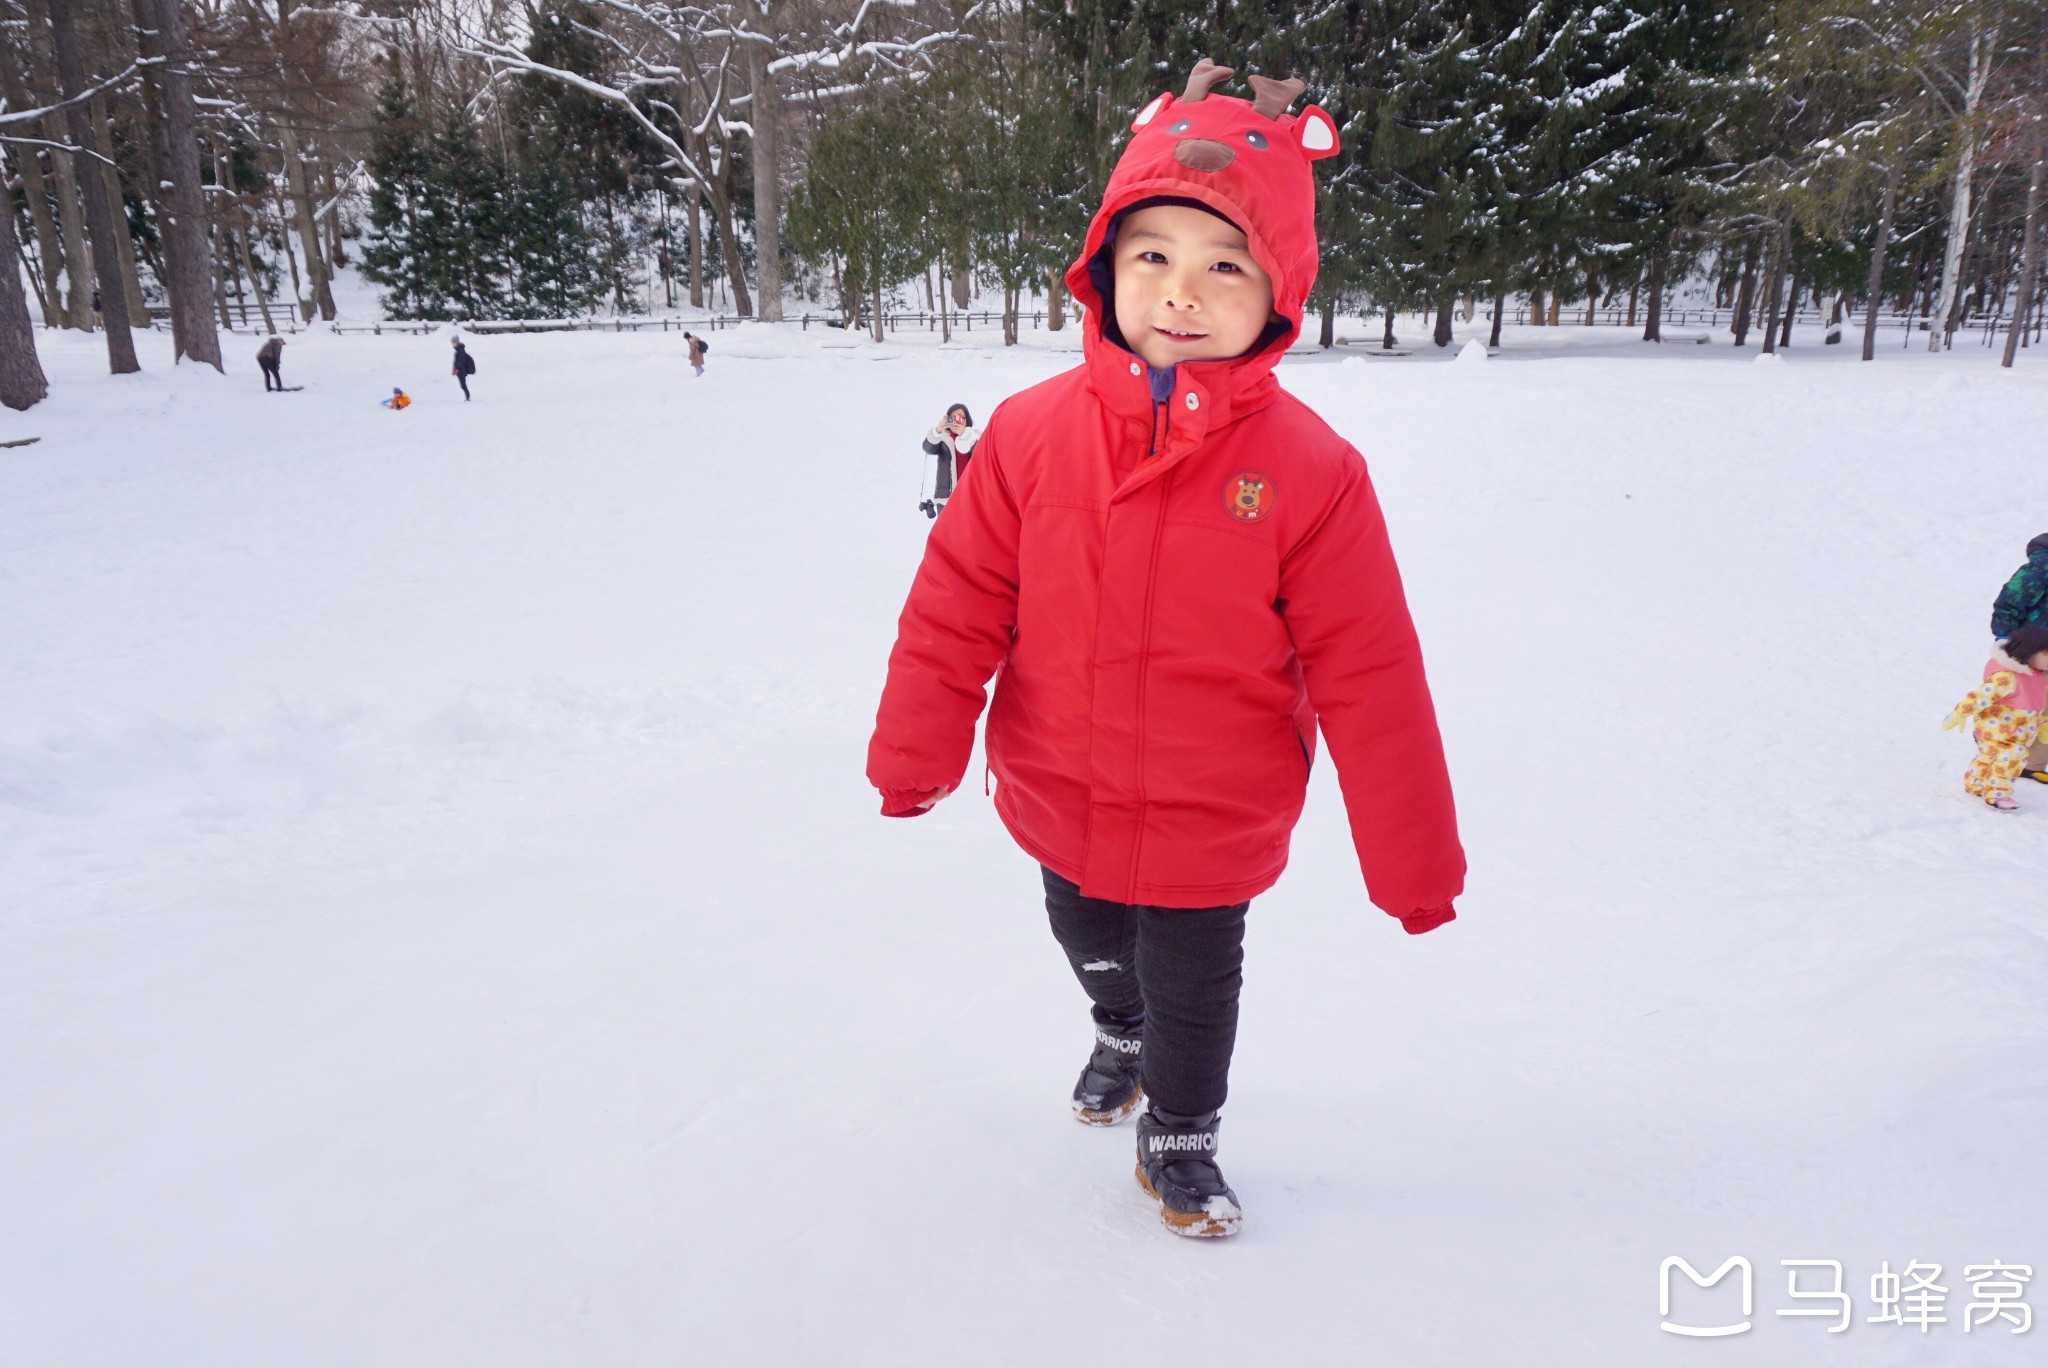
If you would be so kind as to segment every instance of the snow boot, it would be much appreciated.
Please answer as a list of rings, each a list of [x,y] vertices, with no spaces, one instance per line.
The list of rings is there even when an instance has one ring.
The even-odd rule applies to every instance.
[[[1108,1024],[1098,1021],[1095,1026],[1096,1047],[1078,1079],[1071,1098],[1075,1117],[1086,1125],[1112,1126],[1134,1112],[1143,1099],[1141,1075],[1142,1059],[1142,1022],[1126,1023],[1112,1021]]]
[[[1190,1118],[1152,1107],[1139,1117],[1137,1133],[1138,1156],[1137,1179],[1144,1192],[1159,1203],[1162,1222],[1177,1234],[1190,1237],[1223,1237],[1236,1234],[1243,1214],[1235,1194],[1225,1181],[1215,1158],[1219,1125],[1218,1112]]]
[[[2019,776],[2039,783],[2048,784],[2048,771],[2032,769],[2022,769]]]
[[[2018,804],[2009,795],[1985,799],[1986,803],[1995,810],[2001,812],[2013,812],[2018,810]]]

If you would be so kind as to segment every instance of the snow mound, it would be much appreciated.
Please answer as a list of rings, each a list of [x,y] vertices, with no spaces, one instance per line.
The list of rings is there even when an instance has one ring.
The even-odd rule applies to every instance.
[[[1468,340],[1459,351],[1455,359],[1457,363],[1466,364],[1485,362],[1488,358],[1488,350],[1485,344],[1478,339],[1474,338]]]

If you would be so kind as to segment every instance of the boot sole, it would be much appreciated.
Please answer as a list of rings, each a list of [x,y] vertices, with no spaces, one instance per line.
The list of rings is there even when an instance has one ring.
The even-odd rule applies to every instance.
[[[1136,1166],[1136,1176],[1141,1189],[1158,1205],[1162,1223],[1177,1234],[1188,1238],[1221,1238],[1237,1234],[1243,1217],[1241,1213],[1220,1217],[1207,1212],[1191,1213],[1180,1212],[1167,1207],[1149,1180],[1141,1164]]]
[[[1145,1098],[1140,1085],[1128,1101],[1116,1108],[1099,1110],[1087,1108],[1078,1103],[1073,1104],[1074,1115],[1082,1124],[1099,1127],[1114,1126],[1134,1113]]]

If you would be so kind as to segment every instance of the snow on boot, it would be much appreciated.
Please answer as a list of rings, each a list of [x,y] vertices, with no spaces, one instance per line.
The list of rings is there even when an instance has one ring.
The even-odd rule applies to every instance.
[[[1075,1085],[1072,1100],[1075,1117],[1086,1125],[1112,1126],[1131,1114],[1143,1099],[1141,1076],[1142,1023],[1105,1025],[1099,1022],[1095,1025],[1096,1047]]]
[[[1236,1234],[1243,1215],[1235,1194],[1224,1180],[1215,1158],[1219,1126],[1218,1112],[1191,1118],[1153,1108],[1140,1115],[1137,1132],[1138,1152],[1137,1180],[1146,1193],[1159,1202],[1162,1221],[1177,1234],[1192,1237],[1221,1237]]]

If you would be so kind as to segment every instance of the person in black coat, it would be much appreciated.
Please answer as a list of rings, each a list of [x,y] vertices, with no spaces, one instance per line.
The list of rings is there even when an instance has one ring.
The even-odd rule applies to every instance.
[[[257,359],[263,373],[266,392],[285,390],[281,377],[281,354],[286,342],[276,335],[270,335],[257,352]]]
[[[460,337],[451,339],[454,352],[452,373],[458,380],[466,402],[472,399],[467,379],[476,372],[476,364]]]

